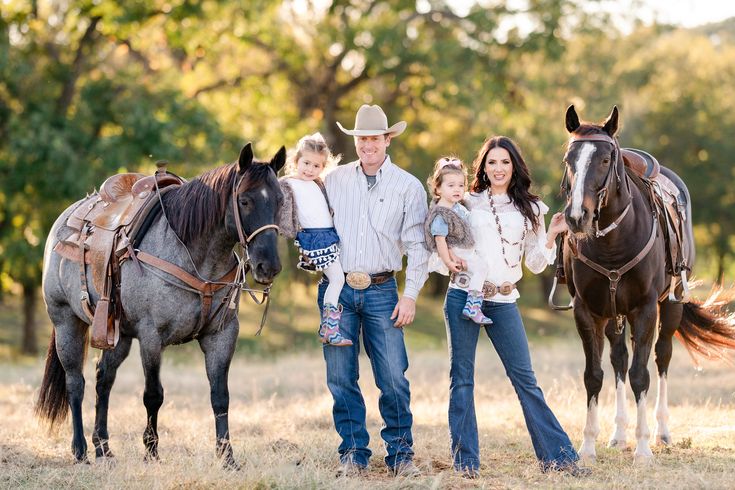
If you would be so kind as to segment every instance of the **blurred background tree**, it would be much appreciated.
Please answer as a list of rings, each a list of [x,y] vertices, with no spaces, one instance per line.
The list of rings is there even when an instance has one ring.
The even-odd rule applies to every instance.
[[[188,177],[235,158],[242,142],[254,141],[257,154],[269,155],[282,145],[293,146],[300,136],[320,130],[347,162],[355,157],[351,138],[338,132],[335,121],[351,126],[356,109],[363,103],[380,103],[391,121],[406,119],[410,129],[390,146],[393,159],[424,181],[435,159],[451,152],[470,164],[483,140],[491,134],[506,134],[520,143],[533,174],[537,191],[554,210],[562,208],[558,190],[566,131],[563,125],[564,108],[572,102],[584,117],[600,121],[616,103],[622,112],[621,144],[648,150],[683,176],[693,190],[700,276],[733,277],[735,191],[731,188],[735,94],[735,20],[692,29],[634,23],[631,33],[619,29],[597,1],[533,0],[508,5],[504,2],[454,2],[450,0],[301,0],[233,2],[211,0],[43,1],[4,0],[0,22],[0,290],[22,295],[23,351],[33,352],[44,238],[58,213],[113,173],[132,170],[150,172],[156,159],[171,160],[170,170]],[[308,276],[293,273],[293,248],[280,244],[290,266],[277,288],[288,288],[294,278],[309,282]],[[525,300],[539,302],[548,289],[549,270],[539,283],[528,275],[523,281],[538,285],[539,294]],[[426,295],[442,293],[445,281],[432,274]]]

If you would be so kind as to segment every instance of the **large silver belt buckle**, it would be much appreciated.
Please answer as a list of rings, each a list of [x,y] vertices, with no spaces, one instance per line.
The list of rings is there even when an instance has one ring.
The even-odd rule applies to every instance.
[[[461,288],[468,288],[470,284],[471,275],[465,272],[461,272],[453,274],[452,280],[455,284]]]
[[[371,283],[371,279],[370,275],[364,272],[349,272],[346,276],[346,281],[348,285],[352,288],[356,290],[363,290],[368,288]]]

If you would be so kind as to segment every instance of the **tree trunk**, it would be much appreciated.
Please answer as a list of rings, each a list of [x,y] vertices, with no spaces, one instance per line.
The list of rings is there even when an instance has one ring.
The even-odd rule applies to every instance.
[[[721,249],[718,254],[717,265],[717,272],[716,279],[719,284],[722,285],[724,281],[725,259],[725,251]]]
[[[36,321],[35,317],[37,302],[37,286],[33,285],[23,285],[23,328],[22,351],[25,354],[35,355],[38,351],[36,329]]]

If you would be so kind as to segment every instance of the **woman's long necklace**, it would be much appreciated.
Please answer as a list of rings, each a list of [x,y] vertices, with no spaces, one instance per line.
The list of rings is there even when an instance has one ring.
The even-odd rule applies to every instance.
[[[521,264],[523,251],[523,246],[527,233],[527,219],[524,215],[523,232],[520,241],[511,243],[507,239],[503,237],[502,228],[499,217],[494,204],[492,192],[488,189],[489,202],[492,213],[495,219],[497,230],[501,243],[501,250],[504,261],[509,268],[516,268]],[[519,245],[519,254],[517,263],[511,265],[506,256],[505,244],[507,244],[511,247]]]

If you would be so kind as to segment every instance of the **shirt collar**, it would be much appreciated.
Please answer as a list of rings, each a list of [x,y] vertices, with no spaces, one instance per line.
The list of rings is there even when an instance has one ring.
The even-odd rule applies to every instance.
[[[380,176],[389,172],[396,166],[393,164],[389,155],[386,155],[385,159],[378,171],[376,176]],[[356,171],[362,172],[362,168],[359,159],[351,163]]]

